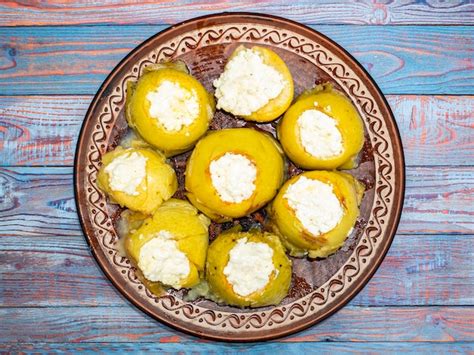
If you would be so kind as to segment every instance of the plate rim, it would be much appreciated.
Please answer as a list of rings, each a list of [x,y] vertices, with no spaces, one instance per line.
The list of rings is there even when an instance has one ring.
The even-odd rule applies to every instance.
[[[191,335],[212,340],[228,342],[254,342],[271,340],[299,332],[320,322],[332,315],[345,306],[366,286],[380,266],[392,244],[398,228],[403,209],[406,183],[406,169],[403,145],[399,129],[392,110],[379,86],[363,66],[351,54],[335,41],[318,31],[302,23],[279,16],[253,12],[219,12],[196,17],[174,24],[156,33],[140,43],[115,65],[95,93],[87,110],[79,132],[75,151],[73,175],[74,194],[76,209],[82,232],[92,254],[101,271],[126,300],[152,318],[169,327]],[[393,205],[393,222],[386,226],[386,238],[383,247],[367,268],[360,281],[350,290],[339,297],[337,304],[333,305],[322,310],[322,314],[318,317],[306,318],[305,322],[289,329],[274,329],[273,333],[260,336],[233,336],[229,338],[225,335],[204,333],[189,327],[182,326],[165,317],[154,314],[138,301],[103,264],[105,261],[92,244],[92,240],[86,230],[83,207],[79,202],[79,172],[78,167],[80,151],[84,145],[86,123],[97,105],[110,80],[121,67],[132,57],[149,44],[156,38],[187,24],[199,21],[225,17],[236,17],[252,19],[271,20],[288,23],[314,33],[318,36],[323,38],[354,62],[365,77],[378,92],[381,100],[390,117],[384,117],[384,121],[391,120],[395,140],[398,144],[391,144],[392,148],[399,147],[395,151],[399,162],[395,161],[395,166],[399,169],[399,192],[395,194],[397,203]]]

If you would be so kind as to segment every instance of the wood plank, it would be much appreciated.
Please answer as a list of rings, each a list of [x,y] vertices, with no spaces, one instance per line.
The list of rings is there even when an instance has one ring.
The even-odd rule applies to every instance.
[[[0,169],[0,236],[10,235],[23,236],[39,236],[58,235],[65,236],[72,235],[76,236],[82,234],[77,216],[73,188],[72,168],[13,168],[9,169]]]
[[[19,237],[2,236],[0,242],[2,253],[0,257],[0,281],[2,286],[0,290],[0,307],[32,307],[55,306],[96,306],[100,305],[117,306],[124,306],[128,304],[125,300],[103,274],[92,255],[86,242],[82,236],[45,236],[40,238],[23,236]],[[21,294],[16,291],[23,289]]]
[[[474,165],[474,96],[426,96],[404,95],[389,95],[387,99],[395,116],[402,140],[405,156],[405,161],[407,166],[415,165],[419,166],[430,165]]]
[[[84,238],[80,236],[48,237],[2,236],[0,240],[0,271],[0,307],[112,306],[125,306],[127,303],[103,274],[92,257]],[[459,306],[474,305],[474,269],[472,265],[474,236],[429,235],[397,235],[382,265],[368,284],[351,302],[351,306],[403,306],[444,305]]]
[[[69,165],[73,164],[77,138],[88,107],[92,99],[92,96],[14,96],[10,97],[0,97],[0,159],[1,165]]]
[[[231,354],[244,352],[259,355],[265,355],[273,352],[278,354],[282,353],[290,355],[321,353],[326,354],[391,354],[395,355],[402,354],[432,354],[461,353],[466,354],[474,351],[474,342],[454,342],[444,343],[422,342],[399,342],[395,343],[371,342],[305,342],[291,343],[271,342],[247,344],[230,344],[211,342],[198,339],[191,343],[181,343],[181,335],[160,339],[160,343],[127,342],[115,343],[33,343],[12,343],[0,344],[0,351],[16,353],[73,353],[90,354],[119,352],[162,353],[170,354],[179,353],[192,353]]]
[[[73,165],[77,137],[86,112],[92,98],[91,96],[0,96],[0,165]],[[474,153],[474,96],[428,96],[406,95],[389,95],[387,98],[396,118],[401,135],[405,151],[406,164],[419,166],[430,165],[472,165]]]
[[[176,1],[172,2],[124,1],[118,2],[109,0],[97,2],[82,2],[74,3],[51,1],[32,1],[25,3],[15,1],[3,2],[0,6],[0,26],[7,26],[105,24],[142,24],[173,23],[194,17],[222,11],[250,11],[283,16],[303,23],[346,24],[474,24],[473,16],[468,15],[474,11],[471,1],[443,2],[416,2],[408,0],[394,2],[352,1],[343,1],[325,0],[316,2],[309,0],[301,0],[297,2],[275,1],[256,1],[243,0],[230,2],[219,0],[200,2]]]
[[[177,332],[155,321],[134,307],[73,307],[43,308],[0,308],[0,343],[16,342],[20,343],[37,342],[128,342],[132,340],[140,342],[157,342],[175,339],[183,343],[197,341],[194,337]],[[473,329],[474,307],[345,307],[331,317],[321,323],[295,335],[284,338],[282,342],[346,341],[405,342],[450,342],[473,341]]]
[[[77,217],[73,191],[72,168],[32,167],[14,167],[10,168],[0,168],[0,226],[0,237],[5,235],[22,236],[76,236],[82,234]],[[401,234],[473,234],[474,216],[473,192],[474,188],[474,178],[471,167],[420,167],[407,169],[405,205],[398,231]]]
[[[0,70],[0,91],[3,95],[12,94],[16,95],[35,94],[66,94],[77,93],[94,94],[108,74],[129,51],[154,33],[161,31],[166,26],[145,26],[133,27],[125,26],[121,35],[116,32],[121,28],[95,27],[76,27],[0,28],[0,43],[3,43]]]
[[[399,233],[424,233],[428,234],[445,233],[455,234],[460,233],[471,234],[474,230],[474,176],[472,167],[449,168],[441,167],[413,167],[406,170],[406,182],[405,199],[401,221],[398,229]]]
[[[107,75],[113,68],[131,49],[150,36],[162,30],[165,26],[132,26],[100,27],[52,27],[0,28],[0,42],[4,43],[0,65],[0,92],[5,95],[54,94],[94,94]],[[318,25],[313,27],[337,41],[359,60],[366,69],[370,72],[385,94],[474,94],[472,55],[474,50],[474,28],[467,26],[339,26]]]

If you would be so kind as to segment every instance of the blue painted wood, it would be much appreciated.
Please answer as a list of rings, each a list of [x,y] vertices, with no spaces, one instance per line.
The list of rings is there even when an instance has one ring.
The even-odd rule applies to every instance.
[[[52,27],[0,28],[0,43],[3,43],[0,70],[0,92],[4,95],[49,94],[94,94],[109,72],[128,52],[142,41],[164,28],[164,26],[122,26],[120,27]],[[474,50],[474,27],[464,26],[422,26],[335,26],[319,25],[312,27],[337,41],[359,60],[375,79],[385,94],[474,94],[472,62]]]
[[[402,132],[409,168],[406,205],[399,231],[407,234],[397,236],[382,266],[368,285],[347,307],[317,326],[281,341],[246,345],[206,342],[170,329],[148,318],[125,301],[103,276],[88,251],[78,226],[72,192],[71,168],[15,168],[0,170],[0,352],[119,352],[128,351],[157,352],[272,353],[421,353],[474,352],[472,240],[473,192],[473,98],[413,97],[404,95],[389,97]],[[104,0],[100,2],[0,2],[0,26],[18,26],[96,24],[151,24],[147,26],[0,28],[0,95],[93,94],[114,65],[139,43],[168,24],[205,13],[226,10],[251,10],[274,14],[309,23],[344,46],[368,69],[386,94],[474,94],[473,76],[474,28],[474,4],[470,1],[432,2],[406,0],[390,2],[285,1],[189,2],[145,2]],[[42,98],[0,98],[0,164],[71,165],[78,127],[91,96]],[[332,23],[369,24],[454,24],[463,26],[326,26]]]
[[[391,354],[395,355],[404,354],[434,354],[457,353],[466,354],[474,352],[474,343],[468,342],[435,343],[431,342],[405,342],[395,343],[373,342],[318,342],[279,343],[273,342],[245,344],[233,344],[217,343],[199,340],[195,342],[182,344],[178,342],[179,336],[175,338],[171,337],[165,342],[158,343],[154,342],[141,343],[133,342],[109,343],[19,343],[0,344],[0,351],[13,352],[19,352],[27,354],[66,352],[67,353],[95,354],[126,353],[130,352],[172,354],[178,353],[207,354],[235,354],[250,353],[254,355],[266,355],[270,353],[291,355],[312,354]]]
[[[13,167],[11,168],[0,168],[0,190],[4,197],[0,201],[0,236],[33,236],[37,237],[52,236],[75,236],[82,235],[77,217],[74,199],[72,168],[36,167]],[[472,191],[474,187],[474,178],[471,167],[420,167],[407,170],[405,204],[398,232],[402,234],[473,234],[473,225],[474,205],[472,197]]]
[[[191,343],[196,342],[198,338],[174,331],[149,317],[139,310],[131,306],[123,307],[51,307],[47,309],[41,308],[0,308],[0,343],[17,342],[53,342],[57,343],[70,342],[156,342],[169,341],[170,337],[176,341]],[[472,321],[474,317],[474,307],[344,307],[326,320],[306,330],[279,340],[281,342],[355,341],[418,342],[428,341],[439,342],[473,341]]]
[[[72,165],[76,146],[77,137],[87,109],[92,99],[92,96],[60,96],[0,96],[0,146],[0,165]],[[474,152],[474,96],[432,96],[410,95],[389,95],[387,99],[393,111],[401,134],[407,166],[462,165],[471,165]]]
[[[66,3],[58,5],[57,1],[40,1],[31,7],[26,3],[5,2],[0,5],[0,25],[31,25],[106,24],[173,23],[194,17],[222,11],[247,11],[278,15],[305,23],[344,24],[474,24],[474,17],[468,15],[474,12],[473,3],[465,0],[457,1],[413,1],[409,0],[395,1],[379,1],[321,0],[317,1],[305,0],[290,2],[284,0],[268,1],[239,0],[230,2],[219,0],[212,0],[204,2],[181,1],[165,2],[148,2],[103,0],[99,2],[77,2],[73,4]]]
[[[2,287],[0,294],[0,307],[111,306],[124,306],[128,304],[105,277],[92,256],[85,240],[82,236],[45,236],[41,237],[13,236],[3,236],[0,240],[0,283]],[[353,306],[427,306],[438,305],[465,306],[474,305],[474,269],[472,265],[473,253],[470,247],[474,244],[474,235],[458,237],[447,235],[397,235],[388,253],[381,266],[365,288],[349,304]]]

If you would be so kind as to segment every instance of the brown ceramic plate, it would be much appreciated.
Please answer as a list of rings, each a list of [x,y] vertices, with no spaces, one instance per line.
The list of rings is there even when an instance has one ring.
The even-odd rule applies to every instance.
[[[274,338],[296,332],[320,321],[346,304],[368,281],[383,259],[394,237],[401,212],[404,192],[404,160],[399,134],[390,108],[375,83],[360,65],[338,45],[323,35],[303,25],[278,17],[247,13],[211,15],[183,22],[155,35],[136,48],[112,71],[99,90],[89,108],[79,138],[75,166],[75,191],[79,215],[86,238],[97,261],[110,280],[131,302],[151,316],[169,325],[198,336],[226,341],[254,341]],[[102,155],[113,148],[127,129],[123,113],[126,83],[130,80],[136,80],[146,65],[165,60],[180,59],[186,63],[194,76],[209,90],[213,90],[212,81],[221,73],[229,55],[240,44],[269,46],[284,59],[294,77],[296,95],[318,83],[329,81],[351,99],[364,121],[366,141],[362,152],[360,166],[351,172],[368,187],[362,203],[360,217],[353,232],[341,250],[324,260],[294,259],[293,279],[290,293],[279,306],[256,309],[240,309],[221,305],[202,299],[187,303],[182,300],[183,292],[171,291],[161,297],[155,296],[138,281],[129,260],[121,255],[114,223],[121,210],[109,204],[97,187],[96,178]],[[212,122],[211,129],[249,125],[219,111]],[[178,174],[181,185],[176,197],[183,198],[183,173],[188,152],[171,160]],[[259,222],[265,217],[261,211],[239,221],[244,227]],[[211,225],[211,239],[223,229],[229,228],[231,224],[215,225]],[[275,123],[258,125],[259,129],[275,132]],[[298,174],[298,170],[290,164],[289,175]]]

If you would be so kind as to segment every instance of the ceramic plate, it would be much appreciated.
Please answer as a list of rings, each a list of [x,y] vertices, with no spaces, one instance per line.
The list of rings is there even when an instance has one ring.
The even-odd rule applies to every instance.
[[[78,143],[75,166],[75,188],[78,211],[84,232],[93,254],[104,272],[121,293],[144,312],[166,324],[195,335],[219,340],[234,341],[254,341],[275,338],[293,333],[316,323],[335,312],[355,296],[368,281],[384,258],[394,236],[401,212],[404,192],[404,166],[403,153],[398,131],[391,111],[380,90],[361,65],[338,45],[323,35],[303,25],[278,17],[246,13],[212,15],[190,20],[171,27],[147,40],[130,53],[110,74],[95,96],[85,118]],[[178,59],[185,61],[194,76],[209,90],[213,91],[212,82],[221,73],[229,55],[239,44],[267,46],[280,55],[287,64],[294,78],[296,95],[316,84],[328,81],[349,97],[357,108],[365,124],[365,142],[358,168],[351,171],[367,188],[361,207],[361,214],[353,231],[341,250],[324,260],[293,259],[294,268],[290,293],[279,306],[254,309],[241,309],[220,305],[204,299],[189,302],[183,301],[184,291],[171,291],[160,297],[149,292],[135,276],[135,271],[127,258],[122,256],[114,223],[121,211],[115,206],[109,204],[97,187],[96,178],[102,155],[114,147],[127,130],[123,112],[127,81],[135,81],[146,66],[157,62]],[[217,112],[210,129],[228,127],[257,126],[234,118],[222,112]],[[184,198],[182,187],[187,152],[170,160],[178,174],[180,185],[176,197]],[[244,226],[260,221],[262,214],[258,213],[238,221]],[[231,225],[212,224],[210,230],[211,238]],[[260,129],[275,133],[275,123],[258,125]],[[299,170],[290,164],[289,175],[297,174]]]

